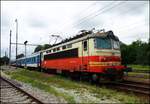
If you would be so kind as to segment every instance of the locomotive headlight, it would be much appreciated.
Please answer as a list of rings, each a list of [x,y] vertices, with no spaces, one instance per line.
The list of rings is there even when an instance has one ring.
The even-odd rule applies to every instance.
[[[112,64],[114,67],[116,65],[114,61]]]
[[[103,60],[106,61],[106,58],[104,56]]]

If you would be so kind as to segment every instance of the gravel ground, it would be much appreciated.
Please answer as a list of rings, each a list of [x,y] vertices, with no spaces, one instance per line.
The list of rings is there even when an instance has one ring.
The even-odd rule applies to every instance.
[[[8,70],[16,70],[16,67],[10,66],[11,67],[7,66],[3,65],[5,66],[0,66],[0,69],[5,70],[3,71]]]
[[[56,97],[55,96],[50,94],[47,92],[41,90],[37,88],[30,86],[32,85],[26,84],[21,82],[21,83],[23,86],[22,87],[25,91],[30,92],[30,94],[36,97],[36,98],[41,99],[42,102],[47,103],[67,103],[64,99]]]
[[[42,102],[47,103],[67,103],[63,98],[59,98],[49,93],[34,87],[33,87],[29,84],[28,84],[15,80],[16,82],[22,85],[21,88],[26,91],[30,94],[37,98],[38,100],[39,98]],[[10,77],[8,76],[2,72],[1,71],[1,75],[6,77],[10,79]]]
[[[60,92],[65,93],[69,95],[73,96],[76,103],[120,103],[118,100],[114,99],[110,98],[112,99],[110,99],[106,97],[96,97],[97,95],[93,93],[91,93],[86,89],[81,90],[83,91],[79,90],[81,91],[73,90],[69,90],[71,89],[67,90],[69,89],[60,88],[53,86],[54,89]]]

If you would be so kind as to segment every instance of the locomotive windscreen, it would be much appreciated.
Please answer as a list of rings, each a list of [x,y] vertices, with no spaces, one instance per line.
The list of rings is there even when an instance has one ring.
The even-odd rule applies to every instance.
[[[60,52],[49,54],[48,54],[44,56],[44,60],[50,60],[54,59],[67,58],[71,58],[78,57],[78,48],[76,48],[74,49],[68,50]]]
[[[104,38],[95,38],[95,48],[108,49],[113,49],[111,48],[115,49],[119,49],[120,47],[119,41],[116,40],[111,38],[106,37]]]

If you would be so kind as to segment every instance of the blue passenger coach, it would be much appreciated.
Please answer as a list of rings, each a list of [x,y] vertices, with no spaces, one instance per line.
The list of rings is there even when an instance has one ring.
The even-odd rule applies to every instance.
[[[32,67],[30,68],[34,67],[32,68],[36,67],[34,68],[40,67],[40,53],[35,53],[31,55],[30,56],[24,57],[17,59],[17,66],[22,67],[26,67],[24,66],[28,67]]]

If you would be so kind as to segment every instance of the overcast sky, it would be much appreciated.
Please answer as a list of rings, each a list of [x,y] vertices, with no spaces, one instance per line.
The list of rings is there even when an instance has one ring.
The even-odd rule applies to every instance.
[[[148,42],[149,34],[149,1],[1,1],[1,56],[4,56],[6,50],[8,55],[9,43],[9,34],[10,28],[12,31],[12,42],[15,42],[15,38],[16,28],[15,20],[17,17],[19,26],[18,41],[20,44],[27,40],[29,44],[45,44],[54,43],[55,38],[49,36],[53,34],[59,35],[64,39],[75,35],[82,29],[90,29],[94,28],[99,29],[105,29],[105,31],[112,30],[114,34],[118,36],[121,41],[127,44],[129,44],[138,39],[140,39],[143,41]],[[31,46],[27,47],[27,54],[31,54],[36,47]],[[24,53],[24,46],[19,46],[18,53]],[[15,46],[12,46],[12,57],[15,58]]]

